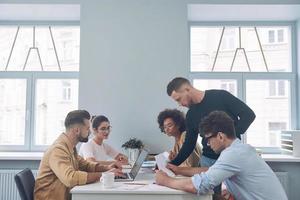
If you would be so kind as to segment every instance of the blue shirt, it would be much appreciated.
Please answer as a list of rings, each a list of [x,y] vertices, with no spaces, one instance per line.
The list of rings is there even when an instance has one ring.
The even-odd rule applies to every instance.
[[[214,165],[211,166],[208,171],[203,173],[194,175],[192,178],[193,185],[197,190],[199,195],[210,192],[214,187],[219,185],[223,180],[228,190],[237,200],[287,200],[287,197],[281,185],[281,184],[272,170],[256,152],[254,148],[247,144],[243,144],[238,138],[232,142],[232,144],[221,152],[220,156]]]

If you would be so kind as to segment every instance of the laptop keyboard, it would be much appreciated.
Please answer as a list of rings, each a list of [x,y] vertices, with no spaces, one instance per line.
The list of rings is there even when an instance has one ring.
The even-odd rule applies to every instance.
[[[129,178],[127,173],[125,173],[124,176],[115,176],[115,179],[128,179]]]

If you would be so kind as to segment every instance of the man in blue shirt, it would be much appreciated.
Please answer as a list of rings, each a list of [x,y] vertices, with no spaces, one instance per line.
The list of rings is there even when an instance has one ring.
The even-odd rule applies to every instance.
[[[237,199],[248,200],[287,200],[287,197],[278,179],[272,170],[256,152],[254,148],[247,144],[243,144],[240,140],[236,138],[233,120],[223,111],[213,111],[200,123],[200,132],[202,137],[206,138],[208,145],[217,153],[221,153],[215,164],[208,168],[183,168],[170,164],[166,166],[177,174],[193,177],[189,178],[178,179],[170,177],[165,173],[159,170],[156,175],[156,183],[162,185],[177,189],[183,190],[189,192],[200,194],[211,192],[214,187],[220,184],[224,181],[228,191]]]

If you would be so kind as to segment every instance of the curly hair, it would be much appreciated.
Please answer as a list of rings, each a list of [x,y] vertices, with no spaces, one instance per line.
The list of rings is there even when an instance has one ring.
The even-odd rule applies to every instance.
[[[163,124],[165,120],[165,119],[170,118],[174,121],[175,125],[179,127],[179,130],[181,133],[185,131],[186,129],[186,127],[184,113],[176,109],[166,109],[162,111],[161,111],[158,116],[157,119],[158,125],[159,123],[159,127],[162,133],[163,131],[164,133],[164,128]]]
[[[204,137],[205,135],[206,134],[211,133],[215,135],[219,132],[223,132],[227,137],[232,139],[236,138],[236,135],[234,126],[234,122],[230,116],[226,113],[223,111],[213,111],[201,121],[199,128],[200,128],[200,136]]]

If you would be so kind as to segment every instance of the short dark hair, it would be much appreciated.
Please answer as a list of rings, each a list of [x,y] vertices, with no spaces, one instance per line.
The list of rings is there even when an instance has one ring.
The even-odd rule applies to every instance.
[[[176,109],[166,109],[162,111],[161,111],[158,116],[157,119],[158,125],[159,123],[159,127],[162,133],[163,131],[164,133],[164,128],[163,124],[165,119],[170,118],[174,121],[175,125],[177,125],[179,128],[179,130],[181,133],[185,131],[186,130],[185,119],[183,112],[180,111]]]
[[[220,132],[224,133],[227,137],[232,139],[236,138],[235,128],[234,126],[234,122],[230,116],[223,111],[213,111],[201,121],[200,126],[200,135],[203,137],[207,134],[209,133],[216,134],[219,132]]]
[[[167,93],[170,97],[173,91],[177,91],[182,85],[186,84],[191,85],[190,81],[188,79],[181,77],[177,77],[175,78],[168,83],[167,88]]]
[[[102,115],[97,115],[99,116],[93,116],[92,121],[92,128],[97,129],[100,125],[102,122],[109,122],[108,118]]]
[[[75,110],[70,112],[69,112],[66,117],[65,120],[65,125],[66,129],[70,128],[72,125],[77,124],[84,124],[84,120],[86,119],[88,120],[90,119],[90,115],[88,111],[84,110]]]

